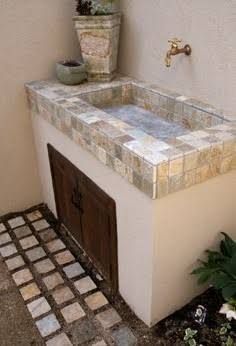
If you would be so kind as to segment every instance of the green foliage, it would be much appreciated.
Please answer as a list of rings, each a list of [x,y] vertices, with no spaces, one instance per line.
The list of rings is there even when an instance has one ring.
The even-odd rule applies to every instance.
[[[113,13],[114,11],[115,6],[118,1],[119,0],[76,0],[77,4],[76,8],[79,15],[105,15]]]
[[[224,237],[220,244],[220,250],[218,251],[207,250],[206,252],[208,257],[206,261],[200,261],[201,265],[192,272],[192,274],[197,275],[199,284],[203,284],[209,282],[212,286],[221,291],[222,295],[225,300],[236,299],[236,242],[232,239],[225,233],[221,233],[225,236]]]
[[[197,343],[194,337],[197,335],[198,331],[196,330],[192,330],[191,328],[187,328],[185,331],[184,341],[185,341],[187,345],[192,346],[196,346],[197,344]]]
[[[236,345],[234,341],[231,337],[232,336],[228,336],[226,343],[225,343],[221,346],[235,346]]]

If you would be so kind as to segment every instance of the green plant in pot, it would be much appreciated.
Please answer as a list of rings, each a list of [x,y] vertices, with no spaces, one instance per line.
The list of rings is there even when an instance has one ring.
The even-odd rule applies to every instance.
[[[94,81],[110,81],[116,74],[120,27],[121,19],[121,15],[118,10],[119,6],[118,0],[76,0],[77,6],[76,8],[78,15],[73,18],[80,45],[82,57],[88,69],[88,79]]]

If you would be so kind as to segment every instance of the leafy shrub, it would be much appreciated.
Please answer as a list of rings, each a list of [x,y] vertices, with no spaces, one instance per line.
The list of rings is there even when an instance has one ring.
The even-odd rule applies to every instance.
[[[76,9],[79,15],[103,15],[110,14],[114,12],[115,4],[119,1],[117,0],[76,0],[77,4],[77,8]]]
[[[220,247],[219,251],[215,251],[209,250],[206,251],[208,257],[206,261],[200,261],[201,265],[191,273],[198,276],[198,283],[201,284],[208,282],[216,289],[221,291],[223,298],[228,301],[236,300],[236,242],[232,239],[225,233],[223,233],[224,239],[220,243]]]

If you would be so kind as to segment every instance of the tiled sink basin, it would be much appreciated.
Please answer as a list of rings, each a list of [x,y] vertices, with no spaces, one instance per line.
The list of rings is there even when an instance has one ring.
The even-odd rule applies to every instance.
[[[112,169],[153,199],[161,198],[169,194],[189,187],[236,168],[235,140],[236,136],[236,117],[232,115],[227,115],[211,106],[198,101],[164,89],[127,78],[121,78],[109,83],[87,83],[83,85],[71,87],[64,86],[56,82],[35,82],[28,84],[28,90],[33,113],[37,113],[81,146],[92,153],[103,163]]]
[[[220,124],[224,121],[217,116],[202,114],[202,112],[194,113],[189,109],[183,109],[183,99],[180,98],[179,102],[169,97],[176,94],[169,95],[168,99],[165,95],[161,95],[153,90],[143,86],[141,87],[134,84],[120,86],[115,88],[108,88],[104,90],[95,91],[80,97],[87,102],[131,126],[148,134],[159,140],[165,140],[187,134],[191,131],[199,130],[209,126]]]

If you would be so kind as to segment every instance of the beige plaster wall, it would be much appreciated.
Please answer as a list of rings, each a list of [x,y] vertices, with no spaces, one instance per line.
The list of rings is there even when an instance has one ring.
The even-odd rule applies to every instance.
[[[25,96],[24,83],[31,80],[49,78],[54,75],[54,62],[67,57],[74,57],[78,52],[78,46],[71,19],[74,8],[74,0],[9,0],[0,0],[0,91],[0,210],[0,214],[25,208],[42,201],[40,186],[37,171],[31,124]]]
[[[197,279],[189,274],[194,269],[199,258],[203,258],[205,249],[219,245],[221,231],[228,232],[235,240],[236,234],[236,221],[235,216],[236,194],[236,173],[233,171],[227,174],[219,176],[185,190],[170,195],[162,199],[155,201],[156,205],[155,221],[154,252],[153,282],[152,311],[152,324],[167,316],[187,303],[195,296],[200,294],[204,287],[196,285]]]
[[[151,308],[153,264],[153,224],[154,202],[148,197],[112,170],[100,162],[87,151],[82,148],[57,129],[43,119],[41,116],[33,115],[32,117],[40,175],[43,191],[44,200],[52,211],[56,214],[55,203],[50,169],[48,157],[47,143],[49,143],[98,185],[116,201],[118,246],[119,292],[134,312],[145,322],[150,326],[151,320]]]
[[[236,47],[235,43],[236,21],[236,2],[232,0],[146,0],[121,0],[121,7],[124,14],[121,37],[120,68],[122,72],[137,78],[153,82],[189,96],[193,96],[235,113],[236,109],[236,100],[235,96],[236,84]],[[172,67],[168,70],[164,64],[164,57],[169,45],[166,40],[176,36],[183,39],[183,43],[188,43],[192,46],[193,52],[192,56],[188,58],[181,56],[174,57]]]

